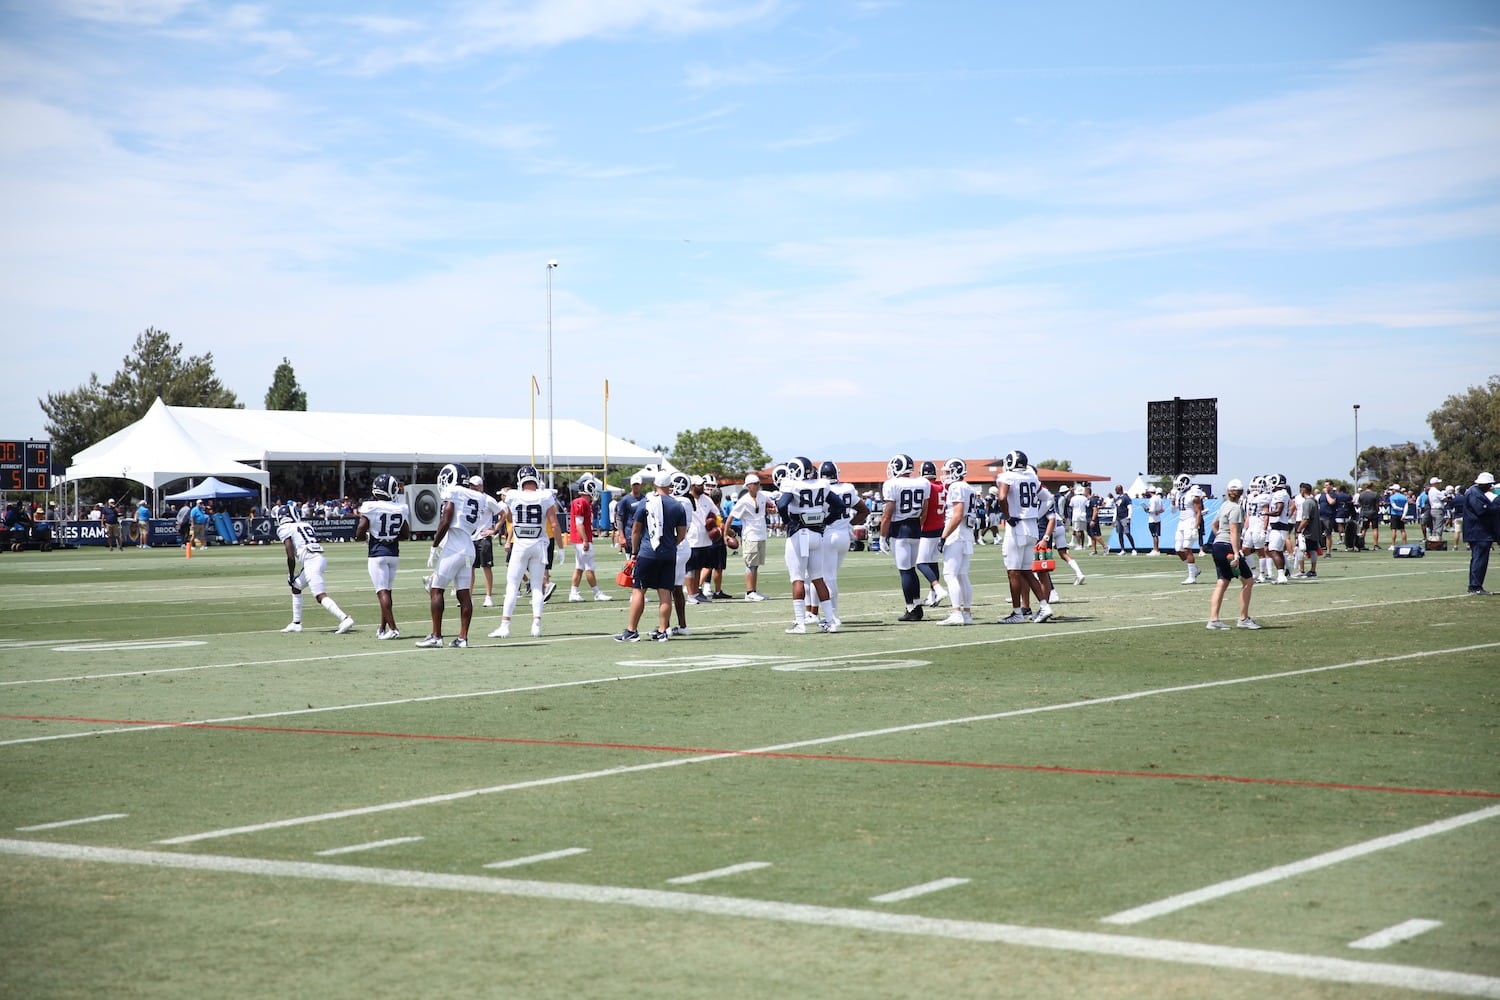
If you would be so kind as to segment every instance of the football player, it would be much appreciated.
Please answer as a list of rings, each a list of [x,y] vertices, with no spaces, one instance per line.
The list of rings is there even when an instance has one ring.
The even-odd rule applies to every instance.
[[[1275,585],[1287,584],[1286,555],[1289,541],[1297,520],[1286,477],[1279,473],[1268,477],[1265,510],[1267,521],[1267,547],[1276,571]],[[1264,576],[1269,580],[1269,567]]]
[[[493,569],[494,565],[493,522],[478,527],[474,536],[475,555],[473,565],[483,576],[485,593],[482,607],[494,607],[493,594]],[[478,475],[471,475],[466,484],[473,490],[484,492],[484,479]]]
[[[688,562],[692,551],[687,540],[691,532],[696,506],[692,491],[692,484],[690,476],[677,469],[667,474],[668,493],[683,511],[687,533],[677,547],[672,602],[679,625],[668,628],[669,636],[686,636],[690,634],[686,621],[687,593],[684,586],[688,576]]]
[[[399,562],[399,542],[410,538],[409,512],[405,502],[395,500],[402,485],[392,476],[382,473],[373,480],[370,499],[361,504],[354,539],[367,541],[369,574],[380,608],[381,620],[376,639],[387,640],[399,638],[400,634],[394,617],[392,593]]]
[[[1201,489],[1193,483],[1190,474],[1183,473],[1176,477],[1169,499],[1170,506],[1176,510],[1178,518],[1175,541],[1176,556],[1187,565],[1187,578],[1180,582],[1184,585],[1196,584],[1200,572],[1196,562],[1196,554],[1200,544],[1204,495]]]
[[[841,567],[850,549],[854,526],[865,524],[870,510],[853,485],[839,481],[839,470],[835,462],[823,461],[818,470],[818,478],[827,483],[830,494],[837,496],[843,506],[843,514],[826,525],[823,535],[824,545],[824,578],[832,603],[836,608],[839,596],[838,578]],[[808,614],[816,616],[818,608],[810,605]]]
[[[613,599],[601,589],[597,583],[593,525],[595,506],[601,494],[600,481],[591,475],[586,475],[577,482],[578,494],[570,504],[570,533],[573,540],[575,561],[569,597],[569,602],[580,602],[584,600],[579,589],[580,584],[586,577],[595,601],[608,601]]]
[[[416,643],[419,648],[439,648],[443,646],[443,622],[446,588],[452,584],[460,607],[460,631],[450,644],[452,648],[466,648],[473,609],[471,592],[475,551],[474,536],[492,524],[501,507],[494,499],[465,485],[469,478],[468,469],[462,463],[449,463],[442,468],[437,477],[440,500],[439,525],[434,535],[427,567],[433,571],[423,582],[429,593],[429,606],[432,629],[428,636]]]
[[[906,611],[899,620],[905,622],[921,621],[923,617],[919,578],[916,568],[921,530],[921,520],[933,492],[933,484],[915,475],[915,462],[909,455],[898,454],[888,462],[888,478],[882,486],[883,505],[879,533],[882,550],[892,552],[899,575]]]
[[[1012,603],[1012,612],[998,623],[1005,624],[1041,623],[1052,619],[1054,615],[1041,582],[1032,568],[1038,536],[1038,520],[1042,513],[1040,482],[1024,452],[1014,449],[1003,458],[1003,471],[996,477],[1002,518],[1008,526],[1002,548]],[[1034,593],[1039,603],[1035,617],[1030,611],[1030,598]]]
[[[983,502],[976,490],[966,482],[967,468],[963,460],[955,458],[945,462],[943,467],[945,523],[940,537],[944,575],[952,602],[952,613],[937,624],[948,626],[972,625],[972,586],[970,578],[970,564],[975,543],[976,512]]]
[[[941,538],[945,524],[944,494],[946,487],[938,478],[937,467],[932,460],[924,460],[921,466],[921,476],[932,485],[932,491],[921,519],[916,570],[929,582],[929,595],[926,601],[926,607],[937,607],[947,595],[947,591],[939,581],[941,553]]]
[[[301,517],[295,502],[287,502],[277,509],[277,534],[284,547],[287,563],[287,581],[292,593],[292,621],[280,631],[287,633],[300,633],[302,629],[303,591],[310,590],[319,604],[339,621],[335,634],[345,634],[355,626],[354,619],[345,613],[327,593],[325,583],[326,555],[313,530]]]
[[[533,581],[545,579],[548,545],[557,533],[555,510],[557,506],[555,490],[542,487],[540,474],[534,465],[521,465],[517,471],[517,488],[506,492],[502,505],[502,519],[509,523],[512,542],[507,564],[506,585],[500,625],[488,634],[493,638],[509,638],[511,620],[520,596],[523,576]],[[546,588],[533,585],[531,595],[533,618],[530,635],[538,638],[542,633],[541,620]]]
[[[844,516],[843,501],[831,491],[829,482],[818,477],[810,458],[798,457],[788,461],[776,503],[786,527],[785,560],[792,586],[794,624],[785,630],[789,634],[807,634],[807,583],[811,584],[822,612],[818,630],[824,632],[838,632],[841,623],[838,617],[836,603],[831,597],[825,578],[825,553],[823,535],[827,524]]]

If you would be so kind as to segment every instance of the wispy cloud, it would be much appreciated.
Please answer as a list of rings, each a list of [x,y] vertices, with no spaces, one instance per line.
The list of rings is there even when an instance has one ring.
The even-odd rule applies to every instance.
[[[652,134],[683,130],[693,130],[705,125],[719,121],[736,113],[742,107],[736,103],[719,107],[703,113],[685,118],[644,126],[637,129],[639,134]]]
[[[823,145],[837,142],[855,134],[859,129],[853,125],[843,125],[809,128],[794,136],[764,144],[764,148],[774,152],[782,152],[795,149]]]
[[[195,4],[198,0],[54,0],[55,7],[62,13],[75,18],[106,23],[130,25],[152,25],[165,23]]]

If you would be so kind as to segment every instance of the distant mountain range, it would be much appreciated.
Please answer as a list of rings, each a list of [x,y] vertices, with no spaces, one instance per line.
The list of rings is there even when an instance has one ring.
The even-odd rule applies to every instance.
[[[1110,482],[1128,485],[1146,469],[1146,431],[1139,429],[1078,434],[1053,429],[983,437],[959,442],[926,438],[877,445],[867,441],[831,442],[813,458],[839,461],[884,460],[897,453],[908,453],[920,461],[929,458],[939,462],[949,457],[995,458],[1019,446],[1035,464],[1047,459],[1069,460],[1074,471],[1109,477]],[[1314,442],[1292,441],[1267,446],[1220,438],[1219,447],[1219,473],[1198,477],[1215,483],[1270,472],[1284,473],[1292,483],[1330,477],[1348,478],[1354,461],[1353,429],[1349,433]],[[1428,432],[1416,433],[1381,429],[1360,430],[1359,447],[1431,440]],[[764,441],[776,460],[808,446],[806,441],[782,447]],[[1286,438],[1287,423],[1275,437]]]

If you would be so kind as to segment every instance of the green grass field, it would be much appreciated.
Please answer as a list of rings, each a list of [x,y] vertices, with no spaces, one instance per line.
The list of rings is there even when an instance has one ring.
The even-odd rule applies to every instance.
[[[844,566],[841,634],[785,636],[792,611],[777,546],[761,582],[771,601],[689,607],[690,638],[619,645],[626,602],[566,604],[566,579],[532,640],[523,604],[514,639],[486,640],[500,614],[477,608],[469,650],[413,648],[427,629],[420,557],[409,555],[395,599],[404,638],[381,643],[361,545],[330,545],[330,592],[360,623],[349,635],[309,599],[303,634],[280,634],[290,612],[279,549],[214,548],[186,561],[179,550],[0,555],[0,997],[1321,997],[1500,996],[1500,738],[1500,598],[1465,597],[1466,552],[1395,561],[1382,551],[1327,559],[1317,582],[1255,588],[1259,632],[1204,630],[1211,575],[1187,588],[1175,558],[1082,557],[1088,584],[1063,587],[1058,622],[1026,626],[988,625],[1009,609],[997,548],[976,552],[977,627],[901,624],[896,573],[886,555],[853,552]]]

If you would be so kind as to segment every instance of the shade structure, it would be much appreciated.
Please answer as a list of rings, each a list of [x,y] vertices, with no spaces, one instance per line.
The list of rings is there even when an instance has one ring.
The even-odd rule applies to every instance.
[[[178,493],[167,495],[165,499],[172,502],[211,499],[244,499],[258,496],[258,491],[223,482],[215,477],[209,476],[192,488]]]

